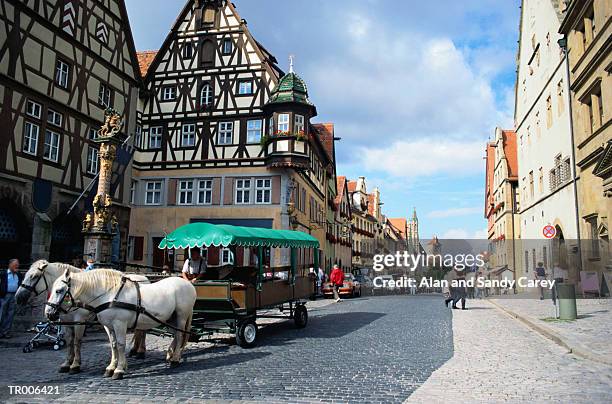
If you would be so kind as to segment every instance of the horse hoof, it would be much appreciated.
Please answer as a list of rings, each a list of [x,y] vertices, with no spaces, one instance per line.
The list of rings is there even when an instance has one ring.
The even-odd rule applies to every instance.
[[[138,353],[134,350],[133,349],[129,351],[128,356],[128,357],[132,357],[137,355]]]
[[[58,371],[60,373],[65,373],[69,372],[70,368],[69,366],[61,366]]]
[[[177,361],[171,361],[170,363],[170,367],[173,368],[175,368],[179,366],[179,362]]]
[[[77,374],[81,372],[80,366],[76,366],[78,367],[72,367],[69,369],[69,373],[72,374]]]
[[[113,376],[114,372],[114,370],[106,369],[104,373],[104,377],[109,377]]]
[[[143,352],[139,352],[135,354],[135,358],[138,359],[145,359],[145,353]]]
[[[112,379],[115,380],[119,380],[123,379],[123,372],[114,372],[113,376],[112,374]]]

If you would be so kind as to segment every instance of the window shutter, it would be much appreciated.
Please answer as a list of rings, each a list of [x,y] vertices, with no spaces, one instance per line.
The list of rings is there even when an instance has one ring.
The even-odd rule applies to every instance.
[[[273,176],[272,179],[271,183],[272,187],[271,192],[271,200],[272,204],[280,204],[281,198],[281,177],[279,176]]]
[[[214,66],[216,49],[214,44],[212,40],[207,40],[202,44],[201,51],[201,55],[200,59],[202,65],[209,66]]]
[[[133,260],[136,261],[142,261],[143,259],[144,247],[144,237],[137,236],[135,237],[134,238],[134,245]]]
[[[176,205],[177,197],[177,179],[169,179],[168,184],[168,190],[167,205]]]
[[[221,197],[221,178],[213,178],[212,195],[212,205],[220,205]]]
[[[233,204],[234,196],[234,178],[230,177],[225,177],[223,201],[224,205],[231,205]]]

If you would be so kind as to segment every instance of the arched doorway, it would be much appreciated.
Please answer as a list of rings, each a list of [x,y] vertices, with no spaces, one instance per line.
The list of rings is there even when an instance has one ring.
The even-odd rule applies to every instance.
[[[557,264],[560,268],[567,269],[569,261],[568,256],[568,252],[563,232],[560,226],[556,224],[555,228],[556,230],[556,234],[552,241],[552,262],[553,266]]]
[[[0,202],[0,264],[4,269],[11,258],[18,258],[23,265],[30,262],[32,228],[30,224],[21,210],[14,202],[8,199],[2,199]]]
[[[82,260],[84,242],[83,235],[81,231],[81,222],[75,213],[68,215],[60,215],[52,223],[52,232],[49,261],[72,263],[77,259]]]

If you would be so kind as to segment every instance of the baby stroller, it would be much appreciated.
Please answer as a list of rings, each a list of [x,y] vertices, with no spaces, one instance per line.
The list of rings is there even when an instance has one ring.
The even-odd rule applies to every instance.
[[[42,344],[53,344],[53,349],[58,350],[65,346],[66,342],[64,338],[64,332],[61,326],[55,325],[49,322],[39,322],[35,327],[36,333],[32,339],[24,346],[23,351],[25,353],[29,353]]]

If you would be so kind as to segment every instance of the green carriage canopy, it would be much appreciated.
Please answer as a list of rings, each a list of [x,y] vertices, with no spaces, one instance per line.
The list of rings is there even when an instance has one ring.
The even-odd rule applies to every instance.
[[[226,247],[232,245],[251,247],[255,246],[274,247],[319,248],[319,242],[314,236],[298,231],[282,230],[226,225],[218,225],[202,222],[197,222],[182,226],[165,237],[159,244],[159,249],[180,249],[198,247],[222,246]]]

